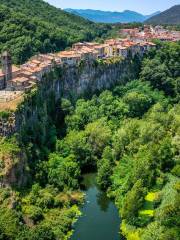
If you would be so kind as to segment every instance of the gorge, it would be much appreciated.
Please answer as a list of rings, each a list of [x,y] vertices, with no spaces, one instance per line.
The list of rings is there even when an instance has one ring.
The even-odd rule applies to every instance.
[[[179,240],[180,192],[180,104],[180,32],[178,26],[154,26],[135,23],[129,24],[97,24],[54,7],[42,0],[0,0],[0,49],[2,53],[0,76],[0,240],[123,240]]]
[[[45,74],[40,83],[38,84],[37,89],[32,89],[32,96],[36,97],[36,92],[39,97],[46,105],[46,101],[52,97],[51,102],[54,96],[54,105],[61,97],[67,97],[70,99],[75,101],[79,97],[85,95],[90,97],[94,93],[102,91],[104,89],[108,89],[115,85],[118,83],[124,84],[129,78],[134,78],[138,71],[138,63],[141,60],[137,57],[132,64],[130,58],[124,60],[120,58],[112,58],[112,62],[106,63],[106,61],[99,63],[96,61],[82,61],[80,65],[70,66],[58,66],[53,69],[50,73]],[[7,120],[7,116],[3,117],[4,116],[0,117],[0,135],[5,136],[20,130],[22,123],[26,124],[26,120],[27,116],[29,122],[36,120],[34,109],[34,105],[30,111],[28,116],[26,110],[31,107],[28,102],[29,100],[31,105],[31,94],[27,93],[27,101],[25,100],[22,105],[21,110],[18,109],[15,113],[10,111],[9,116],[9,120]],[[28,106],[23,109],[23,105],[27,105]],[[22,111],[23,115],[17,113]]]
[[[157,51],[153,51],[143,59],[136,57],[109,63],[95,62],[85,62],[76,67],[55,67],[53,71],[45,75],[37,87],[25,95],[24,100],[19,106],[13,117],[11,112],[2,112],[1,117],[5,123],[10,116],[15,119],[13,131],[5,131],[0,143],[1,172],[0,177],[1,184],[0,199],[0,235],[10,239],[27,240],[42,239],[67,239],[82,234],[85,228],[91,232],[89,218],[80,217],[80,208],[84,214],[91,206],[96,209],[92,216],[98,216],[103,225],[112,218],[118,220],[107,227],[107,238],[112,230],[113,237],[119,239],[118,231],[122,233],[127,239],[147,239],[151,237],[169,235],[171,239],[178,239],[177,221],[173,227],[171,223],[178,212],[178,168],[177,161],[179,152],[177,143],[179,128],[179,120],[178,90],[174,82],[178,81],[178,66],[171,83],[169,74],[174,74],[174,66],[165,65],[169,69],[166,76],[170,81],[165,81],[163,65],[178,58],[179,43],[163,43]],[[87,190],[87,198],[91,196],[92,205],[84,202],[84,194],[80,189],[83,173],[97,171],[96,179],[98,188],[94,185]],[[97,204],[96,197],[97,191],[105,191],[109,199],[104,196],[106,201],[114,201],[116,207],[110,202],[105,217]],[[94,232],[98,236],[103,233],[101,227],[97,227]],[[118,230],[119,220],[116,212],[119,211],[121,216],[121,226]],[[168,59],[158,59],[163,52]],[[169,219],[167,223],[162,222],[165,216]],[[93,184],[96,178],[93,174],[91,179]],[[156,83],[157,71],[159,79]],[[3,128],[10,126],[6,123]],[[168,213],[169,206],[172,212]]]

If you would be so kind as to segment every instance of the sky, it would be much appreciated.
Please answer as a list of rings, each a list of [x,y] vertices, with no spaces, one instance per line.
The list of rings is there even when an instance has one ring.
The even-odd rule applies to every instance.
[[[169,8],[174,5],[180,4],[180,0],[44,0],[55,6],[64,9],[64,8],[85,9],[94,9],[101,10],[116,11],[131,10],[139,12],[145,14],[150,14],[157,11],[163,11]]]

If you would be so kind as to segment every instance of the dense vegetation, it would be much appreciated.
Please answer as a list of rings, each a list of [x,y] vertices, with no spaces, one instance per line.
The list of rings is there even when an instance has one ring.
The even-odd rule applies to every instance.
[[[160,24],[160,25],[164,24],[175,25],[180,24],[180,5],[176,5],[167,10],[163,12],[158,14],[159,15],[154,16],[147,20],[146,19],[146,23],[153,24],[157,24],[155,25]]]
[[[97,168],[97,181],[101,188],[107,191],[110,197],[114,198],[123,220],[121,228],[122,232],[129,239],[155,240],[156,239],[179,239],[179,213],[180,215],[179,200],[179,144],[180,124],[179,119],[180,115],[179,100],[179,79],[180,73],[179,64],[180,60],[179,55],[179,49],[180,45],[175,43],[163,44],[161,49],[150,54],[149,58],[144,60],[139,80],[130,82],[125,86],[116,87],[113,91],[104,91],[99,97],[95,96],[90,100],[86,101],[82,99],[77,101],[74,112],[65,100],[61,106],[65,105],[65,109],[70,109],[70,114],[66,117],[67,133],[66,137],[57,143],[57,155],[63,154],[64,159],[71,154],[75,155],[75,159],[79,162],[81,169]]]
[[[40,52],[43,53],[58,51],[70,46],[74,43],[80,41],[90,41],[107,33],[107,31],[111,29],[111,26],[95,24],[80,17],[67,13],[60,9],[58,9],[41,0],[4,0],[0,0],[0,52],[6,49],[10,50],[12,54],[14,62],[17,64],[22,63],[32,56]]]
[[[45,111],[40,101],[39,116],[42,122],[37,122],[35,128],[30,122],[28,127],[22,131],[21,146],[24,147],[30,161],[29,168],[33,174],[33,178],[28,189],[15,191],[9,188],[1,189],[0,196],[0,239],[34,239],[67,239],[73,222],[79,214],[77,205],[82,203],[83,196],[79,189],[81,174],[86,171],[97,170],[97,181],[100,187],[107,192],[110,197],[114,198],[122,218],[121,230],[128,240],[179,240],[179,225],[180,203],[179,198],[180,184],[179,179],[180,173],[179,160],[180,148],[179,144],[180,132],[179,82],[180,70],[179,43],[165,43],[156,52],[152,52],[143,62],[139,79],[130,82],[124,86],[117,86],[113,89],[102,92],[99,96],[95,95],[89,100],[79,99],[75,104],[66,99],[62,99],[60,105],[60,113],[66,118],[63,125],[63,136],[57,140],[57,133],[62,127],[58,128],[58,120],[52,105],[52,96],[48,106],[49,122],[40,115]],[[4,168],[3,161],[11,157],[15,160],[20,151],[18,142],[14,139],[1,139],[1,147],[0,154],[1,158],[0,167]],[[37,98],[36,94],[31,104],[35,104]],[[49,131],[45,132],[45,126],[47,122]]]

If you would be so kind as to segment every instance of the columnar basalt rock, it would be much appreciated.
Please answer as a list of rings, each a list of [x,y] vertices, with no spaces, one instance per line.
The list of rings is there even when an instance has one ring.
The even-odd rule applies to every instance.
[[[36,132],[37,126],[41,125],[41,137],[45,139],[48,135],[49,127],[49,119],[53,116],[49,116],[51,108],[55,108],[56,104],[60,106],[60,99],[63,97],[76,101],[77,98],[85,96],[90,98],[93,94],[102,90],[111,88],[116,84],[123,84],[128,81],[135,78],[134,71],[134,63],[130,60],[126,60],[119,60],[118,62],[109,64],[104,63],[100,64],[96,62],[84,62],[83,66],[69,66],[65,65],[60,67],[54,67],[53,71],[43,76],[42,81],[38,82],[37,88],[31,91],[24,96],[24,101],[20,104],[15,112],[0,118],[0,136],[4,136],[8,137],[16,133],[19,140],[22,144],[24,137],[27,141],[27,132]],[[18,159],[16,164],[13,164],[13,159],[7,159],[6,164],[8,167],[0,180],[0,185],[5,186],[11,185],[21,186],[26,184],[28,174],[25,169],[27,168],[28,164],[26,153],[22,149],[21,155],[17,156]]]
[[[43,99],[45,105],[48,98],[50,98],[50,94],[54,93],[56,101],[62,97],[73,98],[74,100],[81,96],[90,97],[92,94],[102,90],[111,88],[114,84],[123,84],[128,80],[134,78],[134,73],[132,69],[133,63],[129,60],[121,60],[113,64],[97,64],[94,62],[85,62],[81,68],[78,66],[69,66],[65,65],[62,67],[55,68],[52,72],[44,76],[41,81],[37,87],[37,92],[39,92],[41,97]],[[9,118],[10,119],[4,120],[0,119],[0,136],[8,136],[21,129],[25,125],[27,121],[37,121],[36,111],[38,107],[36,103],[32,105],[31,101],[27,93],[27,97],[24,101],[20,106],[21,111],[17,110],[18,111]],[[28,97],[29,103],[27,100]]]

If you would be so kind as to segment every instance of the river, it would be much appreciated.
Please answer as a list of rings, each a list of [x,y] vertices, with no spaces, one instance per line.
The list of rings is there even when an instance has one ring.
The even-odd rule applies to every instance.
[[[74,232],[70,240],[120,240],[121,238],[119,233],[120,227],[120,219],[118,215],[118,211],[116,207],[113,202],[107,197],[105,193],[100,190],[97,186],[96,181],[96,174],[93,173],[89,174],[84,174],[83,179],[82,185],[85,187],[84,191],[86,195],[85,203],[81,209],[82,215],[74,225]]]

